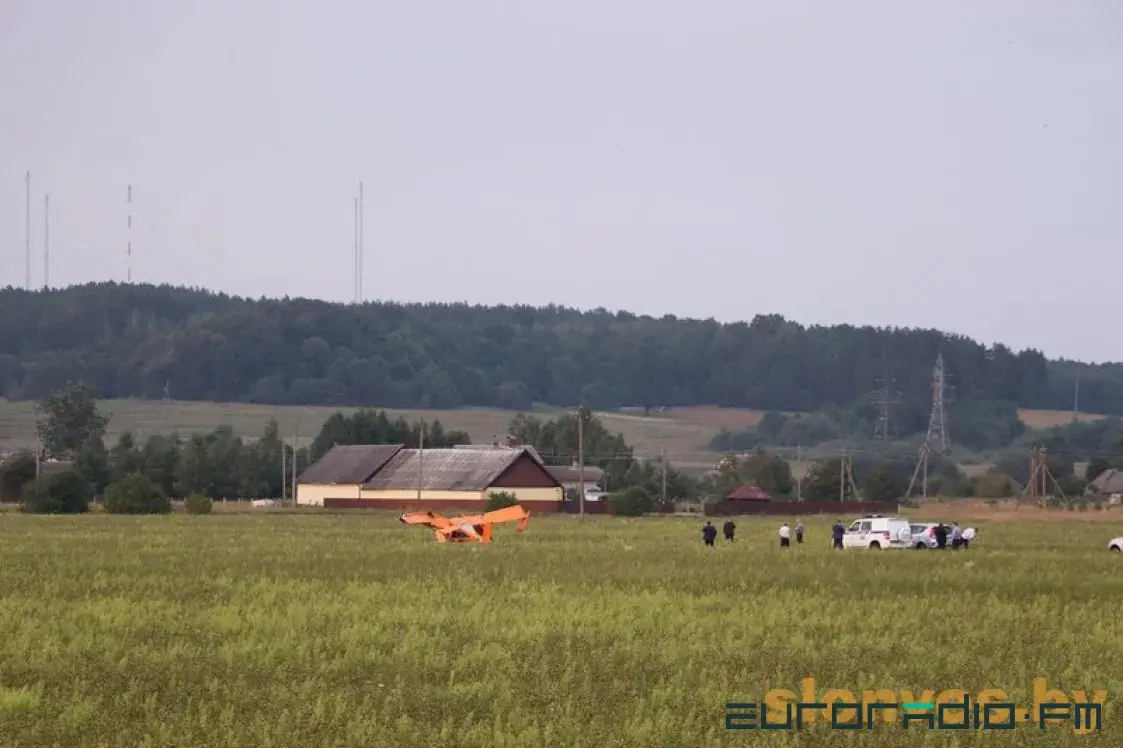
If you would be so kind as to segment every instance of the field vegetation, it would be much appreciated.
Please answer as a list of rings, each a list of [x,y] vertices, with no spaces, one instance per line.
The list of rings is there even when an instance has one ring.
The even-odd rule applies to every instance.
[[[1123,630],[1116,604],[1123,591],[1119,557],[1104,546],[1123,524],[980,522],[977,542],[968,552],[831,552],[826,519],[810,521],[807,544],[783,552],[775,545],[778,520],[739,519],[737,541],[704,549],[696,519],[534,518],[525,535],[501,527],[491,546],[440,546],[425,531],[401,527],[391,515],[314,513],[218,513],[212,515],[47,517],[5,513],[0,524],[0,745],[249,747],[454,745],[486,747],[810,745],[890,746],[1004,744],[1062,746],[1121,745],[1123,728],[1112,702],[1123,689]],[[1044,676],[1052,689],[1109,690],[1103,733],[1076,736],[1070,727],[1019,727],[1016,734],[928,734],[883,726],[872,732],[726,732],[722,706],[730,701],[759,701],[770,688],[795,689],[806,676],[815,678],[820,698],[826,689],[1005,690],[1020,706],[1031,704],[1033,677]]]

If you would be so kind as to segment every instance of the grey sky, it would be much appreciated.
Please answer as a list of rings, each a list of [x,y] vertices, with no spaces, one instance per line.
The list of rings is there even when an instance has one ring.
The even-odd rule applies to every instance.
[[[361,178],[365,189],[366,295],[371,298],[596,306],[732,320],[777,312],[804,322],[931,326],[1074,358],[1123,360],[1116,281],[1123,276],[1123,7],[1115,0],[786,0],[567,0],[563,2],[206,0],[1,0],[0,13],[0,285],[24,285],[24,171],[32,169],[33,284],[42,285],[43,193],[51,193],[51,285],[125,277],[125,189],[134,184],[134,280],[187,283],[257,296],[301,295],[348,301],[352,294],[353,195]]]

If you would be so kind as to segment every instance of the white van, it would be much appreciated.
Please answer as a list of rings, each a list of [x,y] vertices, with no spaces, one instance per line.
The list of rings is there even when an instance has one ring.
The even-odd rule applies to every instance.
[[[909,549],[914,547],[910,523],[907,519],[899,517],[875,517],[862,518],[853,522],[846,531],[843,540],[843,548],[888,549]]]

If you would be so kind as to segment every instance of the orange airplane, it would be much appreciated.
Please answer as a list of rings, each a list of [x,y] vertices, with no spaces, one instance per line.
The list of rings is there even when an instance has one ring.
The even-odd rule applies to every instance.
[[[517,532],[523,532],[529,523],[529,513],[520,506],[516,505],[478,515],[461,516],[450,519],[430,512],[401,514],[400,521],[406,524],[418,524],[428,526],[434,530],[437,542],[471,542],[488,543],[492,540],[492,524],[518,521]]]

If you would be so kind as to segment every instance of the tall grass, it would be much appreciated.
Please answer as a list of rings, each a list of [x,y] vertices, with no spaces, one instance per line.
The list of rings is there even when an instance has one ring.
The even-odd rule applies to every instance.
[[[60,517],[2,516],[0,534],[0,745],[119,746],[624,746],[825,745],[1123,745],[1123,726],[1111,703],[1123,690],[1123,625],[1120,621],[1123,561],[1105,546],[1123,527],[1084,523],[981,526],[977,545],[966,552],[831,552],[826,522],[808,524],[809,543],[785,551],[776,546],[775,522],[742,522],[736,543],[703,548],[697,521],[536,518],[523,536],[502,528],[490,547],[437,545],[424,529],[403,527],[392,518],[366,515],[223,515],[194,517]],[[899,726],[859,732],[728,732],[722,711],[726,701],[760,701],[770,688],[798,689],[801,677],[813,676],[821,689],[1005,689],[1019,704],[1030,704],[1032,679],[1041,674],[1060,689],[1107,689],[1110,693],[1103,733],[1078,736],[1068,727],[1022,727],[1010,733],[902,731]]]

